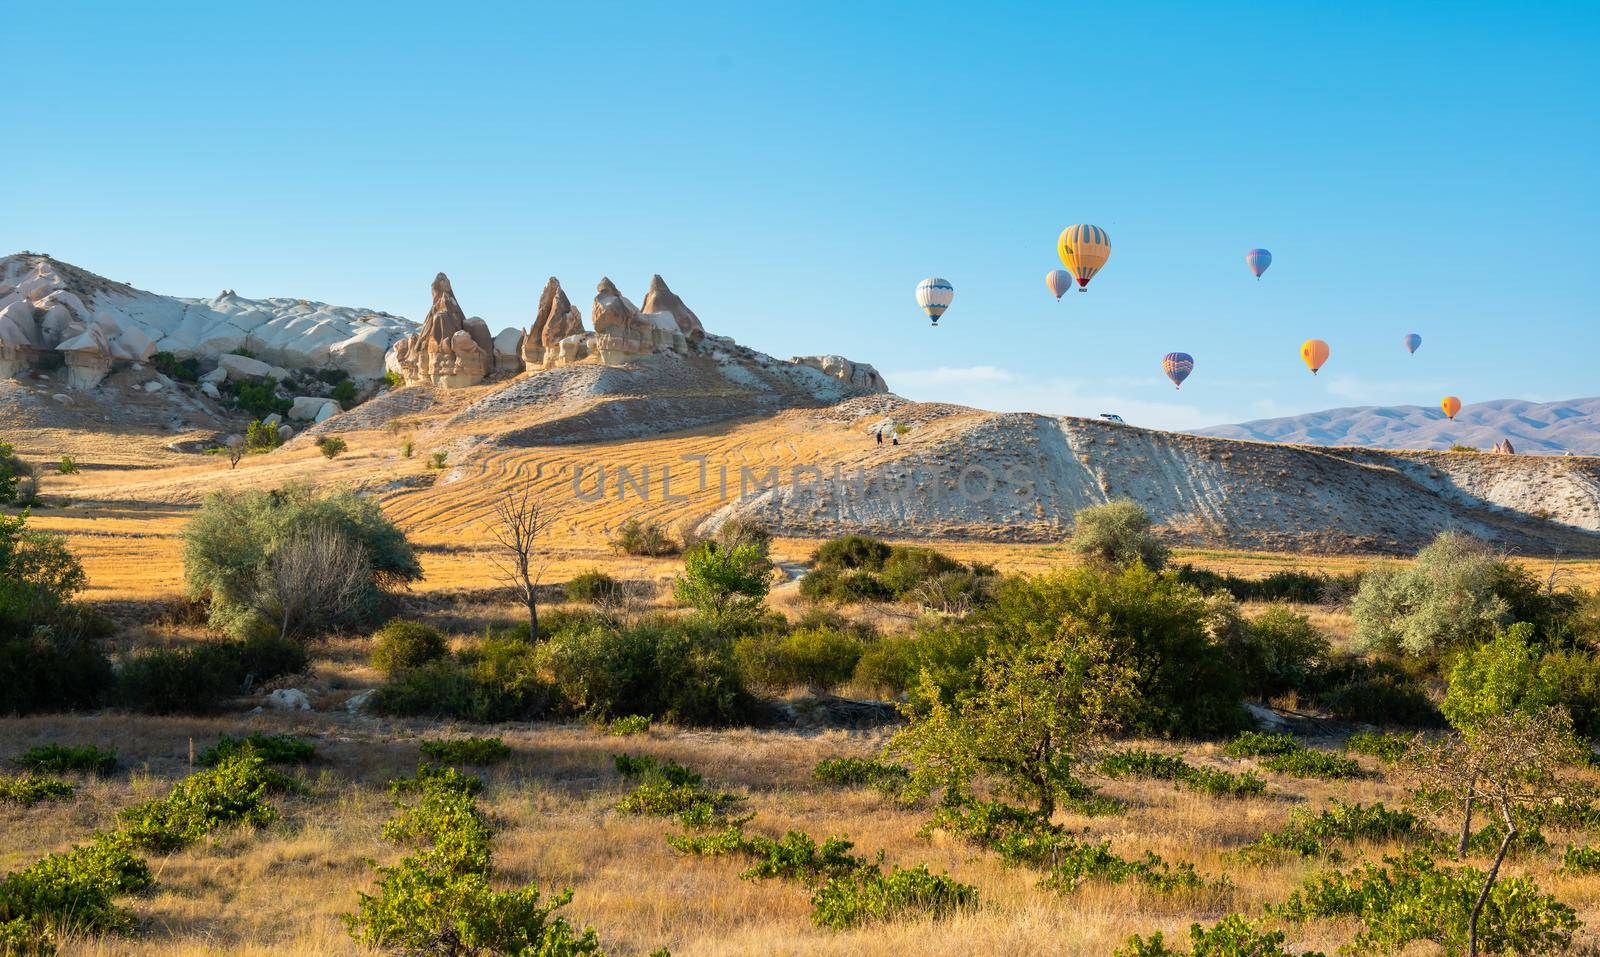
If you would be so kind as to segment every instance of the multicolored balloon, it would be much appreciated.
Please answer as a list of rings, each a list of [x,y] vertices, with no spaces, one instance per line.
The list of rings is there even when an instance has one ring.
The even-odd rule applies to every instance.
[[[1449,420],[1453,420],[1462,408],[1462,403],[1460,399],[1454,396],[1446,396],[1441,401],[1440,405]]]
[[[1192,371],[1194,366],[1193,356],[1180,352],[1173,352],[1165,355],[1162,360],[1162,368],[1166,375],[1174,383],[1175,388],[1179,388]]]
[[[1086,291],[1086,286],[1109,259],[1111,248],[1108,235],[1100,227],[1084,224],[1077,224],[1064,229],[1058,240],[1058,254],[1063,264],[1075,277],[1081,291]]]
[[[937,326],[939,320],[953,300],[954,290],[948,280],[936,277],[923,279],[918,285],[916,291],[916,300],[932,321],[932,325]]]
[[[1272,263],[1272,254],[1264,248],[1256,248],[1248,251],[1245,258],[1249,268],[1258,280]]]
[[[1311,371],[1315,375],[1329,357],[1330,352],[1328,344],[1324,341],[1317,339],[1309,339],[1302,344],[1300,352],[1302,359]]]
[[[1422,337],[1415,333],[1410,333],[1404,337],[1403,342],[1409,353],[1413,355],[1420,346],[1422,342]]]
[[[1059,301],[1065,292],[1070,291],[1073,283],[1073,276],[1064,269],[1056,269],[1048,273],[1045,279],[1046,285]]]

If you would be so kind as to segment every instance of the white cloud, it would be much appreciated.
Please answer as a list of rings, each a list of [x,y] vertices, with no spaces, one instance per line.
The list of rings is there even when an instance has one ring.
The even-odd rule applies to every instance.
[[[1447,388],[1443,383],[1387,380],[1379,381],[1366,380],[1355,376],[1345,375],[1330,377],[1325,390],[1331,395],[1352,401],[1359,405],[1430,405],[1429,397],[1436,393],[1442,396]]]
[[[1030,412],[1093,418],[1107,412],[1119,414],[1131,424],[1175,430],[1199,428],[1217,423],[1218,415],[1181,402],[1163,402],[1136,398],[1107,389],[1103,385],[1056,377],[1038,376],[993,366],[980,366],[890,371],[883,373],[892,391],[915,400],[949,402],[999,412]]]

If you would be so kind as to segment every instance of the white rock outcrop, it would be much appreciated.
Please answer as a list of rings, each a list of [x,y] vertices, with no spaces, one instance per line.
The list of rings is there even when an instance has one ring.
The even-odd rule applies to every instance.
[[[322,397],[298,396],[293,399],[288,415],[288,419],[305,422],[319,422],[339,411],[338,403],[331,399]]]
[[[266,363],[251,357],[233,354],[224,354],[218,358],[218,368],[224,370],[226,378],[234,380],[259,380],[268,377],[272,371],[272,367]]]
[[[813,368],[857,388],[876,393],[888,393],[888,388],[885,381],[872,365],[864,363],[857,363],[839,355],[822,355],[818,356],[794,356],[790,361],[798,365]]]

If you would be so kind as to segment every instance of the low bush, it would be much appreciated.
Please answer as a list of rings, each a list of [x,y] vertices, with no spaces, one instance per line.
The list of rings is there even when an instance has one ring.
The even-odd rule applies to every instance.
[[[610,547],[621,553],[634,556],[659,557],[674,555],[679,552],[679,545],[660,523],[629,519],[621,524],[609,538]]]
[[[418,748],[423,756],[445,763],[484,766],[501,763],[511,757],[512,749],[499,737],[469,737],[422,742]]]
[[[755,700],[748,692],[735,661],[731,644],[685,620],[666,618],[650,618],[624,627],[602,622],[572,629],[545,640],[543,654],[561,701],[573,711],[601,721],[634,714],[691,726],[723,726],[741,721],[753,713]]]
[[[1252,772],[1236,773],[1207,767],[1191,765],[1181,757],[1136,749],[1127,749],[1109,754],[1097,765],[1100,773],[1112,778],[1129,777],[1145,777],[1172,781],[1187,789],[1216,796],[1252,796],[1265,793],[1265,782]]]
[[[50,745],[33,746],[13,761],[26,770],[38,773],[50,773],[79,772],[97,774],[110,774],[117,765],[117,749],[102,749],[93,745]]]
[[[387,675],[419,666],[446,657],[449,649],[442,633],[437,629],[423,623],[394,619],[373,634],[372,640],[373,648],[371,662],[374,668]]]
[[[913,916],[939,919],[977,906],[978,893],[975,887],[957,882],[946,875],[933,875],[924,864],[905,868],[897,866],[887,873],[875,868],[858,869],[831,879],[818,888],[812,899],[812,920],[820,926],[838,930]]]
[[[61,779],[30,774],[16,776],[0,776],[0,803],[11,803],[29,806],[45,801],[71,798],[76,789],[73,783]]]
[[[341,437],[324,435],[317,438],[316,447],[325,458],[333,459],[349,449],[346,440]]]
[[[1074,516],[1074,527],[1069,547],[1088,561],[1110,567],[1121,568],[1138,565],[1154,570],[1161,569],[1170,553],[1152,531],[1152,518],[1143,507],[1127,498],[1080,509]]]
[[[745,801],[743,797],[730,792],[714,791],[703,786],[699,775],[671,761],[660,762],[653,758],[617,755],[614,759],[618,772],[637,787],[617,804],[617,809],[626,813],[657,816],[676,816],[685,827],[703,828],[727,824],[729,810]]]
[[[246,737],[235,738],[223,733],[215,744],[199,753],[196,759],[201,767],[215,767],[245,751],[250,751],[267,764],[302,764],[311,761],[315,754],[315,745],[296,736],[282,733],[268,734],[253,732]]]
[[[429,470],[442,470],[446,468],[447,458],[447,453],[442,451],[430,453],[426,465]]]
[[[892,550],[888,544],[871,537],[859,535],[847,535],[824,542],[818,546],[810,560],[815,569],[859,569],[869,571],[881,571]]]
[[[1541,659],[1539,666],[1539,679],[1550,691],[1555,703],[1565,707],[1573,719],[1574,730],[1587,740],[1600,739],[1600,657],[1582,650],[1571,649],[1550,652]]]
[[[1325,679],[1325,688],[1314,697],[1315,703],[1340,720],[1392,726],[1431,727],[1443,724],[1442,716],[1425,691],[1412,676],[1393,663],[1382,660],[1347,658],[1332,665]]]
[[[256,454],[268,452],[280,446],[282,442],[277,426],[269,424],[260,420],[248,424],[243,442],[243,448],[247,454]]]
[[[194,383],[198,381],[200,375],[199,360],[192,356],[179,359],[172,352],[158,351],[149,358],[150,365],[164,375],[179,382]]]
[[[890,797],[899,797],[910,780],[910,770],[900,765],[871,759],[849,758],[832,758],[818,762],[813,771],[813,777],[820,782],[841,786],[870,787]]]
[[[1418,941],[1434,942],[1449,953],[1465,953],[1469,918],[1486,876],[1472,867],[1442,868],[1421,850],[1398,857],[1386,857],[1381,865],[1367,863],[1348,873],[1332,872],[1313,877],[1274,911],[1289,921],[1355,918],[1363,927],[1351,942],[1352,950],[1397,952]],[[1573,932],[1581,925],[1573,909],[1544,893],[1527,877],[1503,877],[1494,884],[1478,925],[1478,943],[1482,952],[1533,955],[1564,952],[1571,946]]]
[[[590,570],[574,576],[564,587],[564,595],[567,600],[595,604],[604,604],[612,600],[617,596],[620,582],[613,577],[599,570]]]
[[[1349,752],[1369,755],[1387,763],[1394,763],[1400,761],[1410,749],[1412,738],[1398,734],[1375,732],[1356,732],[1345,740],[1345,749]]]
[[[914,710],[926,703],[915,700],[923,674],[927,674],[945,699],[952,700],[955,691],[970,686],[978,662],[989,649],[988,638],[982,631],[949,622],[921,622],[910,631],[887,635],[867,646],[858,660],[853,680],[859,686],[879,689],[892,695],[912,693]]]
[[[643,734],[649,731],[651,726],[650,718],[640,715],[628,715],[613,719],[606,726],[606,733],[613,736],[625,736]]]
[[[102,706],[113,691],[116,673],[97,640],[86,637],[68,637],[51,628],[36,628],[26,632],[4,636],[4,625],[0,623],[0,713],[33,713],[53,711],[88,710]]]
[[[1329,847],[1329,842],[1394,841],[1434,844],[1438,836],[1410,811],[1389,809],[1380,802],[1372,805],[1352,804],[1335,799],[1328,809],[1315,813],[1301,807],[1291,811],[1289,820],[1282,828],[1266,833],[1242,850],[1247,858],[1262,859],[1278,852],[1306,857],[1325,855],[1334,861],[1342,857],[1337,849]]]
[[[761,634],[742,637],[734,644],[734,656],[744,680],[750,684],[777,691],[799,686],[824,691],[847,681],[852,677],[867,646],[859,635],[850,631],[827,628],[806,629],[801,628],[782,635]]]
[[[668,843],[682,853],[711,856],[741,855],[755,860],[753,866],[740,874],[741,878],[749,880],[784,879],[813,885],[871,865],[867,859],[850,853],[853,843],[842,837],[829,837],[819,842],[802,832],[790,831],[778,840],[744,833],[743,824],[736,823],[708,835],[687,834],[668,836]]]
[[[292,406],[292,400],[279,394],[277,380],[270,376],[259,381],[227,379],[218,387],[227,397],[232,407],[259,419],[275,414],[286,416]]]
[[[1562,856],[1561,870],[1568,874],[1591,874],[1600,873],[1600,848],[1592,847],[1569,846]]]
[[[1245,693],[1264,700],[1290,693],[1311,694],[1318,690],[1324,680],[1332,652],[1328,638],[1311,625],[1308,618],[1283,605],[1277,605],[1262,612],[1244,625],[1242,642],[1234,650],[1243,677]]]
[[[1285,754],[1272,755],[1261,759],[1261,765],[1268,770],[1301,778],[1312,778],[1332,780],[1362,778],[1365,773],[1359,764],[1352,759],[1333,753],[1309,749],[1305,749]]]
[[[355,382],[347,378],[336,383],[330,394],[331,398],[338,402],[343,409],[349,409],[356,403],[358,392]]]
[[[204,713],[218,711],[225,700],[241,692],[241,662],[237,643],[212,641],[176,648],[149,647],[138,650],[123,663],[117,672],[116,695],[119,703],[130,710],[153,714]]]
[[[1162,933],[1158,932],[1147,939],[1135,934],[1113,953],[1113,957],[1256,957],[1324,957],[1319,953],[1310,951],[1297,953],[1284,949],[1286,935],[1281,931],[1265,931],[1242,915],[1229,914],[1208,929],[1197,923],[1191,924],[1189,931],[1189,950],[1178,950],[1168,946]]]
[[[1247,731],[1239,734],[1224,746],[1224,752],[1231,757],[1257,757],[1285,755],[1304,750],[1304,745],[1297,741],[1291,733],[1269,734],[1252,731]]]
[[[55,932],[86,933],[123,931],[132,927],[133,917],[115,904],[114,897],[143,890],[153,883],[148,865],[132,854],[126,841],[111,835],[98,835],[88,843],[45,858],[0,879],[0,953],[20,957],[55,954]]]
[[[266,799],[270,793],[296,790],[292,780],[270,769],[258,754],[246,749],[220,761],[215,768],[195,773],[175,784],[167,797],[128,808],[119,814],[120,831],[135,848],[163,854],[188,845],[224,827],[240,825],[263,827],[277,818],[277,809]]]
[[[800,596],[808,601],[848,604],[889,601],[894,597],[893,592],[872,572],[860,569],[823,568],[811,572],[801,579],[799,589]]]
[[[57,469],[58,474],[66,475],[79,473],[79,468],[74,457],[70,455],[63,455],[58,462]]]
[[[279,677],[303,672],[309,662],[309,655],[305,643],[271,633],[251,635],[237,645],[240,682],[248,688]]]
[[[445,717],[484,723],[536,719],[550,714],[556,693],[543,674],[539,649],[524,639],[512,637],[489,638],[458,656],[437,659],[395,673],[377,690],[371,703],[377,712],[397,715]]]

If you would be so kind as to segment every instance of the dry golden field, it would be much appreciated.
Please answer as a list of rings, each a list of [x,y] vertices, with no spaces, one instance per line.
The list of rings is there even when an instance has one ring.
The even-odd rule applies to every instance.
[[[419,738],[462,732],[500,734],[515,750],[514,760],[488,771],[484,805],[497,824],[496,866],[504,881],[575,890],[568,917],[594,926],[611,955],[643,955],[664,944],[676,955],[1104,955],[1134,932],[1175,931],[1234,912],[1258,915],[1321,865],[1311,861],[1247,867],[1228,855],[1303,806],[1319,807],[1331,798],[1399,804],[1404,794],[1374,760],[1361,758],[1374,777],[1356,782],[1306,781],[1269,773],[1269,794],[1245,799],[1207,797],[1151,781],[1108,782],[1104,791],[1131,804],[1126,816],[1066,819],[1131,857],[1150,851],[1233,881],[1233,889],[1169,897],[1130,886],[1089,886],[1068,896],[1037,888],[1035,873],[1004,867],[994,855],[944,837],[918,837],[929,809],[900,807],[865,789],[839,791],[812,781],[811,769],[822,757],[873,755],[889,732],[653,729],[644,736],[617,739],[580,723],[476,727],[352,716],[341,703],[378,680],[357,640],[326,647],[310,675],[291,682],[311,695],[318,710],[305,715],[235,713],[216,718],[156,718],[113,713],[0,719],[0,759],[39,743],[94,743],[119,749],[123,769],[88,783],[73,800],[24,808],[0,803],[0,873],[80,841],[126,805],[157,795],[190,770],[190,755],[222,732],[293,731],[317,742],[307,796],[282,799],[283,819],[260,832],[235,831],[153,862],[155,891],[125,900],[139,922],[134,935],[70,941],[64,953],[87,955],[327,955],[359,953],[339,918],[371,884],[371,866],[400,856],[378,833],[392,809],[382,782],[416,768]],[[233,471],[224,460],[168,451],[169,437],[131,436],[119,441],[37,431],[8,436],[32,462],[73,453],[82,471],[43,479],[45,498],[71,503],[35,512],[34,526],[63,534],[87,567],[91,602],[162,602],[181,592],[181,529],[205,493],[218,487],[274,487],[290,480],[347,484],[373,493],[418,546],[426,573],[415,598],[464,642],[516,614],[486,591],[499,583],[485,553],[484,522],[497,496],[512,483],[530,482],[560,505],[545,578],[556,583],[593,566],[623,577],[669,581],[677,560],[618,557],[605,545],[606,530],[637,514],[672,525],[715,508],[710,491],[672,502],[578,501],[562,487],[578,462],[651,465],[695,454],[737,456],[759,448],[762,466],[849,455],[857,440],[782,416],[689,436],[498,453],[430,472],[425,443],[405,459],[397,430],[349,433],[350,451],[330,462],[308,445],[246,459]],[[847,835],[861,851],[898,863],[925,862],[979,888],[981,907],[949,921],[896,923],[837,933],[810,924],[807,892],[791,884],[740,880],[738,861],[679,857],[662,839],[675,825],[613,810],[627,787],[611,768],[610,755],[623,750],[670,757],[747,796],[757,831]],[[1592,925],[1578,937],[1585,952],[1600,952],[1600,881],[1557,874],[1555,856],[1513,858],[1507,872],[1532,875]],[[1175,560],[1246,576],[1286,569],[1355,570],[1372,558],[1180,550]],[[1072,560],[1062,545],[934,542],[958,557],[1021,572],[1039,572]],[[1333,953],[1353,932],[1337,923],[1290,928],[1291,942]],[[177,626],[143,623],[118,643],[196,641],[198,634]],[[1600,583],[1600,561],[1535,564],[1574,583]],[[1308,608],[1319,627],[1342,639],[1351,629],[1342,611]],[[1246,769],[1211,744],[1181,748],[1198,763]],[[803,562],[816,542],[781,538],[774,551],[783,563]],[[801,605],[792,584],[775,589],[772,605],[789,612]],[[880,627],[899,628],[912,616],[875,612]],[[1551,833],[1558,848],[1577,836]],[[1362,848],[1373,860],[1386,848]]]

